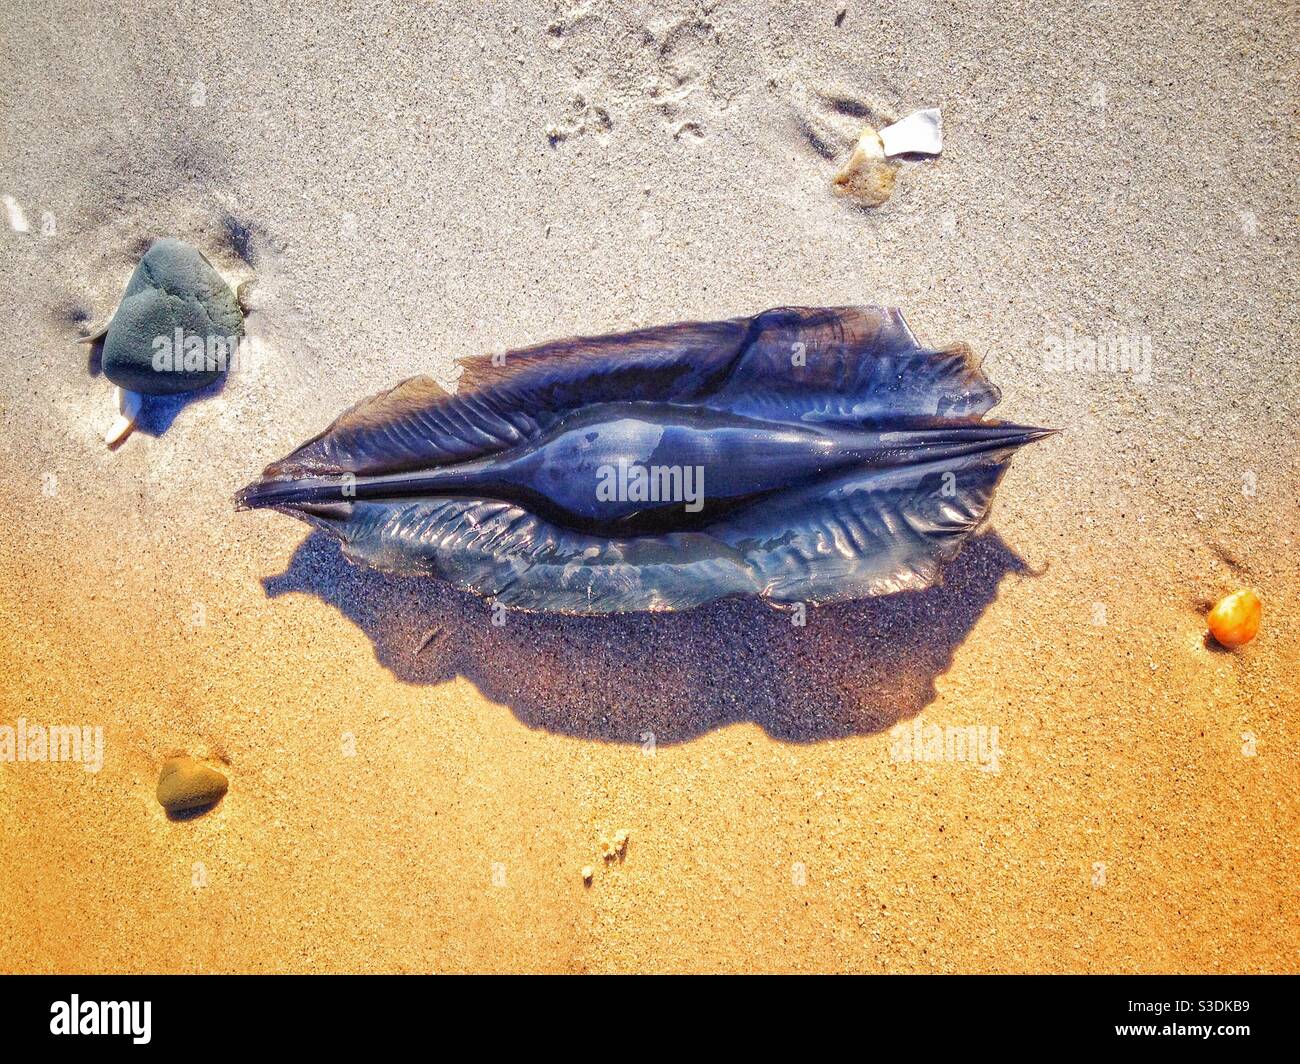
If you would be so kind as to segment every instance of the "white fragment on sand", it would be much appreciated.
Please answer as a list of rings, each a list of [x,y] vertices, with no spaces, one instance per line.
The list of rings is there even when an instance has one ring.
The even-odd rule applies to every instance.
[[[611,839],[601,838],[602,857],[607,863],[617,860],[622,861],[626,855],[630,834],[627,829],[619,829]]]
[[[592,866],[588,865],[583,867],[581,870],[581,875],[585,885],[590,886],[592,883],[594,876],[594,870]]]
[[[30,226],[21,207],[11,195],[5,195],[2,199],[5,209],[9,226],[15,233],[30,233]]]
[[[141,394],[115,386],[115,400],[119,412],[118,416],[104,436],[105,443],[112,447],[124,440],[134,427],[142,405]]]
[[[939,108],[926,108],[913,113],[879,131],[879,136],[884,148],[884,156],[889,157],[911,154],[936,156],[942,153],[942,120]]]

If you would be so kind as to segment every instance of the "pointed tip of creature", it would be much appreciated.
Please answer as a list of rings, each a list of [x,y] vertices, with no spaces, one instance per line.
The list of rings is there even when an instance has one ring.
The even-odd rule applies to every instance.
[[[234,507],[237,512],[269,507],[273,503],[266,495],[267,481],[259,480],[249,484],[236,493],[233,499]]]

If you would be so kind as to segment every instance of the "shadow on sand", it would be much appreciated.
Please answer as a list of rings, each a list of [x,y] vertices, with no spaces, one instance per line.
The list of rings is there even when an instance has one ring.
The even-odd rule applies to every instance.
[[[270,598],[303,591],[335,606],[370,638],[379,662],[408,684],[436,684],[463,674],[490,700],[506,705],[527,725],[566,735],[612,742],[641,743],[648,731],[659,745],[687,740],[728,723],[751,720],[782,741],[807,742],[878,732],[915,715],[934,698],[934,679],[948,669],[957,648],[995,597],[1004,575],[1031,571],[992,531],[973,538],[946,571],[944,584],[931,590],[808,609],[804,627],[792,623],[793,615],[755,601],[727,600],[685,613],[590,618],[501,612],[496,626],[488,603],[428,578],[394,576],[348,564],[333,538],[316,531],[301,544],[284,574],[263,580]]]

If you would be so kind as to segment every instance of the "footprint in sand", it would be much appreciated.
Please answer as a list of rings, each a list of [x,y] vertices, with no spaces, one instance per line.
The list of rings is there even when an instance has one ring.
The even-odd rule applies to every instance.
[[[850,153],[865,125],[879,129],[896,121],[899,116],[879,101],[855,95],[840,89],[812,89],[799,80],[774,78],[769,83],[773,89],[784,89],[791,122],[802,146],[825,161],[839,163]]]
[[[706,134],[706,115],[724,105],[715,88],[713,75],[721,45],[720,33],[709,17],[714,9],[710,8],[670,22],[652,23],[647,26],[644,44],[655,70],[650,85],[650,98],[671,129],[676,139],[688,138],[703,139]]]
[[[591,102],[581,93],[575,92],[568,102],[563,117],[559,120],[547,126],[546,135],[549,143],[554,146],[572,137],[590,133],[601,135],[609,133],[614,127],[608,111],[602,106]]]
[[[661,119],[664,129],[677,140],[704,140],[716,116],[728,106],[727,94],[720,88],[718,70],[723,54],[722,31],[713,18],[717,5],[699,5],[691,13],[671,19],[656,18],[648,6],[629,19],[585,3],[570,7],[547,26],[548,47],[571,64],[576,87],[563,116],[548,127],[547,134],[552,144],[582,133],[606,133],[614,126],[609,112],[615,107],[631,109],[646,108]]]

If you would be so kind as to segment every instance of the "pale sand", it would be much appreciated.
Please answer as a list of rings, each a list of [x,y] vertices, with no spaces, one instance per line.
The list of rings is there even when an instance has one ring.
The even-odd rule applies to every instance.
[[[0,547],[1,720],[103,725],[107,754],[98,775],[73,764],[0,764],[0,969],[22,971],[510,970],[1297,971],[1298,570],[1294,9],[1284,4],[1136,4],[850,4],[839,28],[831,5],[590,5],[589,15],[504,5],[359,5],[273,17],[236,5],[8,5],[0,19],[0,190],[23,208],[32,232],[0,231],[0,368],[8,534]],[[1005,393],[1001,416],[1066,430],[1020,453],[1000,491],[990,527],[933,594],[812,611],[806,629],[753,604],[729,603],[683,616],[585,621],[513,616],[499,629],[477,599],[352,569],[295,521],[232,511],[235,490],[354,401],[420,371],[448,378],[454,357],[572,334],[754,312],[776,304],[898,304],[927,341],[968,340]],[[71,339],[109,314],[140,251],[157,234],[195,242],[235,281],[257,273],[260,308],[249,321],[271,358],[108,453],[109,388]],[[862,121],[941,105],[948,139],[940,162],[909,167],[879,212],[858,212],[833,198],[829,180]],[[889,728],[899,720],[1000,729],[1000,773],[957,762],[896,763]],[[1150,338],[1153,379],[1045,370],[1044,339],[1065,330]],[[211,815],[175,824],[152,797],[159,763],[179,749],[226,764],[231,792]],[[1261,591],[1266,625],[1257,642],[1232,655],[1206,648],[1201,602],[1245,583]],[[624,861],[602,862],[598,839],[622,827],[632,834]],[[431,624],[449,637],[414,657]]]

